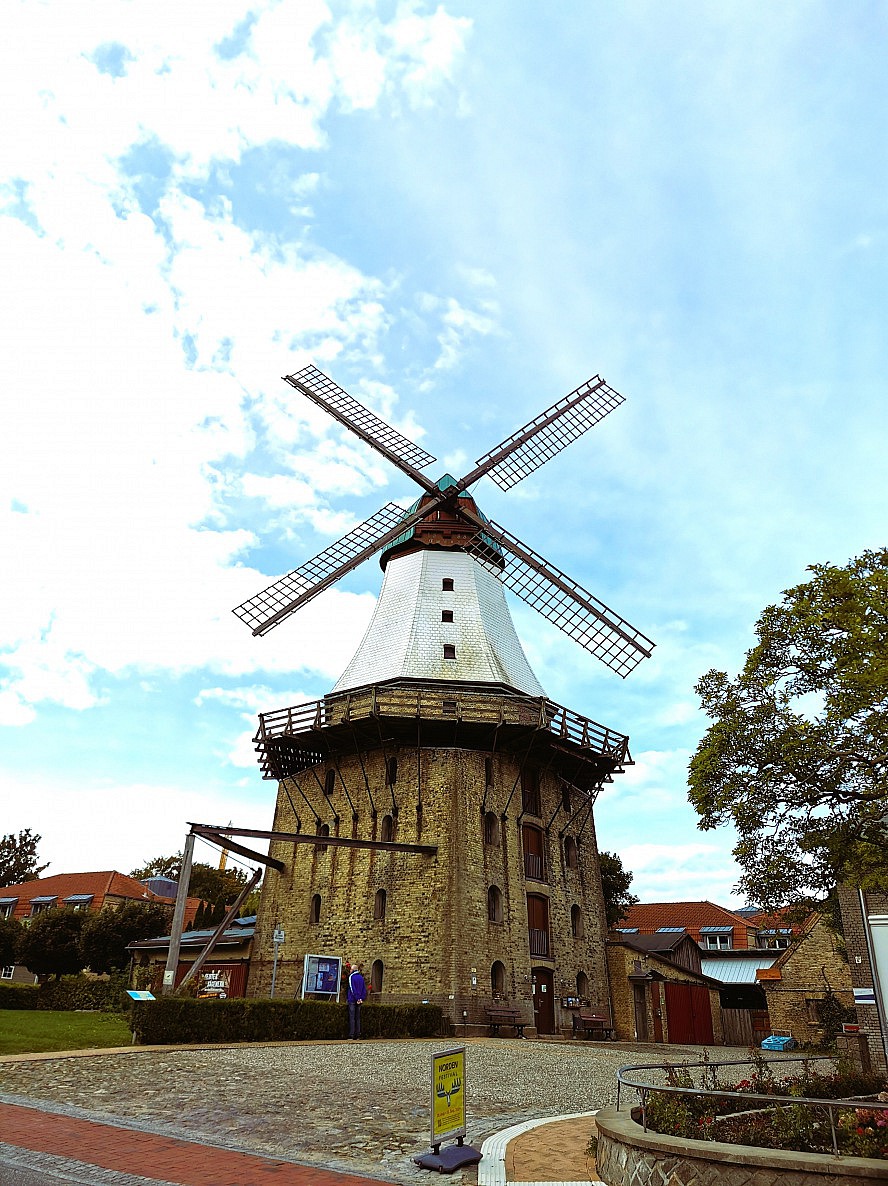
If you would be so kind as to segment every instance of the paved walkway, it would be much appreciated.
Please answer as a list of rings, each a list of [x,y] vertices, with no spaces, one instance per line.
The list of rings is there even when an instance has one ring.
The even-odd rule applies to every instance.
[[[18,1105],[5,1104],[2,1111],[2,1143],[108,1170],[137,1175],[177,1186],[357,1186],[379,1186],[380,1179],[335,1172],[177,1139]]]

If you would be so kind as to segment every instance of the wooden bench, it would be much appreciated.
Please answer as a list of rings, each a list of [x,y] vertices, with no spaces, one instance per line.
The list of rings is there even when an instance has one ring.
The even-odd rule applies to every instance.
[[[580,1008],[573,1016],[573,1035],[588,1036],[594,1039],[605,1040],[615,1040],[616,1035],[609,1012],[603,1009],[591,1008]]]
[[[498,1036],[500,1026],[511,1026],[515,1028],[517,1037],[524,1037],[523,1031],[526,1024],[519,1009],[514,1007],[504,1006],[493,1006],[487,1008],[486,1012],[491,1036]]]

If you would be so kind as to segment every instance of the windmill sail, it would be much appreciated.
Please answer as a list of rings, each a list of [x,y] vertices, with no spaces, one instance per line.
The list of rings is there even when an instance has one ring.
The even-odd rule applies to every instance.
[[[511,488],[589,430],[626,399],[596,375],[528,423],[478,460],[478,468],[469,478],[470,483],[485,473],[503,489]]]
[[[357,563],[364,552],[377,550],[373,545],[383,546],[389,533],[396,534],[404,519],[404,510],[395,503],[387,503],[369,518],[308,562],[278,580],[234,609],[235,615],[249,625],[255,634],[264,634],[285,617],[322,591]]]
[[[428,488],[432,485],[417,472],[437,460],[367,409],[316,367],[310,365],[297,372],[284,378],[288,383],[421,484]]]
[[[469,545],[469,551],[490,568],[503,584],[580,645],[624,678],[645,658],[650,657],[655,644],[605,604],[496,523],[485,521],[483,534],[480,530]],[[485,533],[500,545],[502,553],[494,554],[484,538]]]

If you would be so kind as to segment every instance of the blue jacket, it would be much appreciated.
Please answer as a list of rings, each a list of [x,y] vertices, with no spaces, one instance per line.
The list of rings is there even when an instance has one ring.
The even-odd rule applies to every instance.
[[[348,981],[347,1003],[363,1002],[367,997],[366,984],[363,976],[359,970],[353,970],[350,975]]]

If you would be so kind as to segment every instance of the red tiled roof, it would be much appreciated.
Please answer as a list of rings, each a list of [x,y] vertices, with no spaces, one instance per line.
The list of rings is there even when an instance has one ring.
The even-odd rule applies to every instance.
[[[747,947],[747,934],[749,929],[756,929],[754,924],[727,909],[708,901],[691,901],[687,902],[639,903],[631,907],[627,914],[617,925],[618,929],[637,927],[640,934],[652,934],[662,927],[683,926],[691,936],[700,942],[700,927],[729,926],[733,928],[734,948]]]
[[[133,878],[113,870],[95,872],[58,874],[0,888],[0,897],[14,897],[18,899],[13,915],[16,919],[30,915],[30,903],[33,898],[55,896],[58,900],[56,904],[61,906],[66,898],[75,895],[91,895],[90,910],[100,910],[108,897],[130,900],[171,904],[175,899],[157,895]],[[185,922],[193,920],[199,904],[199,899],[187,898]]]

